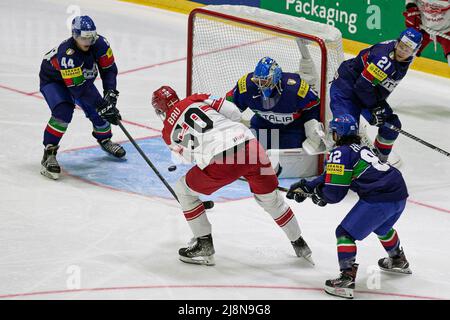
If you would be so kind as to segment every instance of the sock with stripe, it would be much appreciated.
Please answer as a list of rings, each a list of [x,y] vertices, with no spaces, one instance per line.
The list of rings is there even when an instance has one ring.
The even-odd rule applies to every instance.
[[[55,146],[59,144],[60,141],[67,129],[68,125],[69,124],[52,116],[48,122],[44,132],[44,136],[43,143],[46,146],[50,144]]]
[[[113,137],[112,136],[111,126],[109,123],[105,123],[105,124],[98,126],[94,125],[92,135],[99,141]]]
[[[357,247],[355,241],[340,224],[336,230],[337,246],[338,259],[341,272],[342,271],[347,270],[351,270],[353,265],[356,261]]]
[[[379,239],[385,250],[386,250],[390,258],[397,257],[400,253],[400,241],[397,233],[395,229],[392,228],[387,234],[382,236],[378,236]]]
[[[183,210],[183,214],[191,229],[195,238],[211,234],[211,230],[212,228],[210,223],[207,217],[203,203],[199,201],[198,205],[189,210]]]
[[[395,141],[395,139],[393,140],[389,140],[384,138],[380,135],[378,134],[374,142],[374,145],[379,151],[382,155],[386,155],[386,156],[390,154],[392,150],[393,145]]]
[[[292,210],[286,202],[285,202],[283,197],[279,191],[276,190],[272,192],[267,194],[254,194],[255,200],[264,210],[270,214],[277,224],[283,231],[291,242],[297,240],[301,235],[301,231],[299,225],[295,216]]]

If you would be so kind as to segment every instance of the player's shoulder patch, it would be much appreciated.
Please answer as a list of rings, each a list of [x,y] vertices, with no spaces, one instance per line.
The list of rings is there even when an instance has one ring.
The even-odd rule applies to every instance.
[[[69,55],[68,52],[72,53],[71,54],[75,53],[75,51],[72,44],[69,40],[70,39],[67,39],[63,41],[58,45],[57,50],[59,56]]]
[[[298,92],[297,91],[297,95],[301,97],[301,98],[305,98],[308,93],[309,89],[309,85],[305,80],[301,79],[301,80]]]
[[[247,92],[247,78],[249,74],[247,74],[243,76],[238,80],[238,85],[239,93],[242,94],[246,92]]]
[[[295,79],[289,78],[287,81],[287,85],[293,85],[297,84],[297,81]]]
[[[115,60],[113,52],[107,41],[104,37],[100,36],[96,43],[96,47],[95,48],[99,66],[103,69],[106,69],[110,67],[114,64]]]
[[[66,55],[68,55],[69,56],[74,54],[75,52],[75,50],[71,48],[68,48],[66,51]]]

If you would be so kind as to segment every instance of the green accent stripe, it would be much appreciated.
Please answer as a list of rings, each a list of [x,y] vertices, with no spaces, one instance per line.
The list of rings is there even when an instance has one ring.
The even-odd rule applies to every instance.
[[[342,237],[337,238],[337,243],[338,247],[340,245],[356,245],[354,241],[351,239],[347,237],[344,236]]]
[[[85,81],[84,75],[81,75],[81,76],[74,78],[72,78],[73,84],[74,85],[76,86],[79,85],[83,84]]]
[[[64,122],[59,121],[52,117],[47,124],[55,130],[64,133],[67,129],[67,123],[62,123]]]
[[[354,167],[353,170],[352,178],[357,178],[371,165],[362,159],[358,161]]]
[[[111,126],[109,125],[105,128],[100,128],[94,127],[94,132],[103,133],[107,132],[111,130]]]
[[[345,170],[343,175],[330,174],[330,183],[333,184],[346,185],[350,185],[352,180],[352,171],[349,171]]]
[[[378,236],[378,238],[382,241],[386,241],[391,240],[395,232],[396,231],[392,228],[385,236]]]
[[[393,145],[395,141],[396,140],[389,140],[385,139],[382,137],[378,135],[377,134],[376,140],[381,143],[387,145]]]

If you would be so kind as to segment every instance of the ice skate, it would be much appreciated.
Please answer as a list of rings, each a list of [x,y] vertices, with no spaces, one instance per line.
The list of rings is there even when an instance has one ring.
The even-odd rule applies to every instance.
[[[188,247],[179,249],[179,259],[184,262],[189,263],[195,264],[210,265],[215,265],[214,255],[215,251],[211,234],[197,238],[193,238],[190,243]]]
[[[40,173],[45,176],[51,179],[56,180],[58,179],[61,171],[59,164],[56,159],[56,156],[59,145],[52,145],[50,144],[46,146],[44,150],[44,154],[41,163],[41,169]]]
[[[301,235],[297,240],[291,242],[296,254],[298,257],[302,257],[310,263],[310,264],[315,265],[314,261],[312,259],[311,254],[312,256],[312,252],[311,250]]]
[[[380,259],[378,262],[378,264],[381,270],[392,273],[411,274],[413,273],[409,267],[409,262],[408,262],[404,253],[402,249],[397,257],[392,258],[388,257]]]
[[[102,149],[109,154],[117,158],[121,158],[125,156],[126,152],[123,147],[120,144],[112,142],[108,137],[108,139],[100,140],[98,141]]]
[[[358,264],[353,264],[352,269],[348,270],[342,271],[339,278],[327,280],[324,288],[326,293],[336,296],[348,299],[353,299],[354,297],[355,280],[358,267]]]

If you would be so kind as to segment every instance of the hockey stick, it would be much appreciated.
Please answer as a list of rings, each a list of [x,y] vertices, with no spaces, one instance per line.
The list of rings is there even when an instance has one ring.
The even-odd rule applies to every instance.
[[[436,31],[424,26],[425,25],[420,25],[420,28],[427,32],[429,34],[434,36],[438,36],[448,40],[450,40],[450,35],[449,35]]]
[[[312,195],[313,194],[307,193],[306,193],[300,190],[301,189],[295,189],[294,192],[301,195],[305,197],[311,197]],[[283,192],[287,193],[289,190],[289,189],[284,187],[278,186],[277,185],[276,189]],[[241,177],[242,178],[238,178],[238,180],[246,182],[248,181],[246,179]]]
[[[448,157],[450,157],[450,153],[425,141],[401,129],[391,124],[387,123],[385,123],[384,126],[392,130],[402,134],[426,146]]]
[[[139,146],[126,129],[123,125],[119,119],[118,121],[118,125],[142,157],[151,168],[158,177],[163,183],[175,199],[179,202],[177,195],[169,184],[159,172],[158,170],[153,164],[150,160],[145,154]],[[204,201],[203,204],[205,208],[206,209],[210,209],[214,207],[214,202],[212,201]]]

